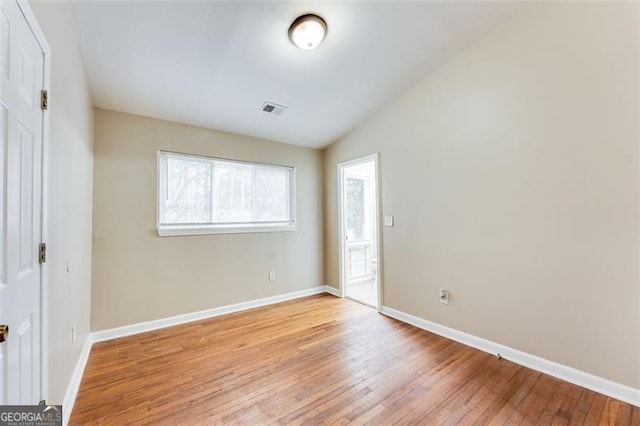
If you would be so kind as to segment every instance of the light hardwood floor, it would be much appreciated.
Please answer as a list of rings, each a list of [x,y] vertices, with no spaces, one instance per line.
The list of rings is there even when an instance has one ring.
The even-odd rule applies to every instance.
[[[120,425],[141,424],[167,425],[226,424],[389,424],[640,424],[640,409],[465,346],[386,317],[361,304],[327,295],[320,295],[101,343],[94,344],[69,424],[75,425],[98,424]]]

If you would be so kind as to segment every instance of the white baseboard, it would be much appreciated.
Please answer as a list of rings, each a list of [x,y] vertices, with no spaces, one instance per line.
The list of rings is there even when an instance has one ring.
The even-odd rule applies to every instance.
[[[308,296],[324,293],[326,290],[326,286],[320,286],[312,288],[254,300],[224,306],[155,320],[99,331],[93,332],[92,335],[93,342],[100,342],[155,330],[168,327],[187,323],[254,308],[273,304]]]
[[[640,390],[596,376],[586,372],[530,354],[448,327],[384,306],[380,313],[414,326],[494,355],[500,354],[501,357],[521,365],[608,396],[625,402],[640,407]]]
[[[341,297],[341,295],[340,290],[334,287],[329,285],[325,285],[325,292],[332,295],[337,297]]]
[[[69,421],[84,372],[90,353],[92,345],[92,336],[89,334],[84,344],[79,358],[73,372],[64,397],[62,405],[63,417],[62,425],[67,425]]]

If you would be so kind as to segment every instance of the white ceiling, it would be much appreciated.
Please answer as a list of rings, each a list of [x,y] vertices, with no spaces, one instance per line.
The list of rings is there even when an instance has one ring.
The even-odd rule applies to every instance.
[[[323,2],[215,1],[205,2],[161,1],[78,1],[73,3],[82,53],[95,106],[299,145],[320,148],[328,145],[354,128],[369,114],[513,13],[518,6],[511,2]],[[317,49],[310,51],[299,50],[288,41],[287,31],[290,24],[298,15],[310,12],[320,14],[328,24],[328,35]],[[262,112],[260,108],[266,100],[289,107],[280,117]]]

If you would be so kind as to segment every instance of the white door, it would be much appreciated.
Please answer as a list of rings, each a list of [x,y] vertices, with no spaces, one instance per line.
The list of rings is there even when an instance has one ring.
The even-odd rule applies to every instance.
[[[0,226],[0,324],[8,326],[9,330],[7,338],[0,346],[2,385],[0,399],[0,404],[37,404],[41,397],[40,322],[41,267],[39,263],[39,246],[41,234],[42,146],[42,114],[40,100],[43,83],[43,71],[44,55],[15,0],[0,2]]]

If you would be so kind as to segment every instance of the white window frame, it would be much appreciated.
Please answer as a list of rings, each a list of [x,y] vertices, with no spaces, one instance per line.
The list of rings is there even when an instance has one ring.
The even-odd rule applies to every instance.
[[[157,193],[156,220],[157,231],[159,236],[174,236],[220,234],[247,233],[278,232],[296,231],[296,167],[262,163],[215,157],[158,150],[157,155],[157,176],[156,189]],[[289,170],[289,181],[290,221],[282,222],[248,222],[233,224],[162,224],[161,219],[165,201],[162,194],[166,193],[166,160],[170,157],[183,157],[195,160],[219,161],[285,169]]]

